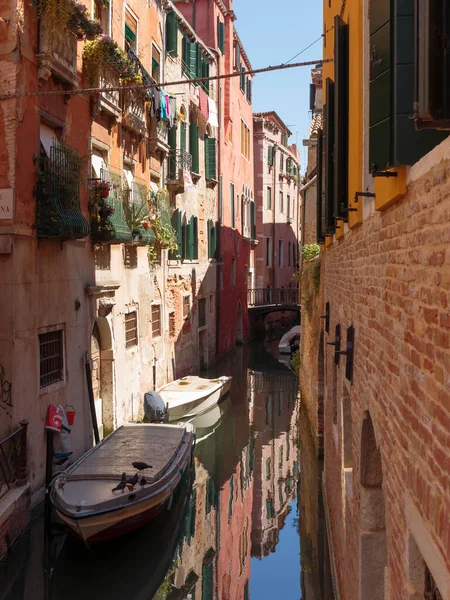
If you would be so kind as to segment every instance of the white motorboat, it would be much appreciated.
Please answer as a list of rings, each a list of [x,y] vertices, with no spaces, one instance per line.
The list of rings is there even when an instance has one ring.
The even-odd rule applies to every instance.
[[[280,354],[291,354],[291,344],[295,339],[295,338],[300,336],[300,326],[294,326],[291,330],[284,334],[279,343],[278,347]]]
[[[170,508],[174,494],[184,479],[184,474],[190,465],[195,441],[194,428],[189,424],[182,426],[155,424],[128,424],[120,427],[91,450],[67,470],[56,477],[51,488],[51,499],[59,515],[72,532],[88,544],[112,539],[148,523],[166,508]]]
[[[196,376],[187,376],[170,383],[161,388],[158,392],[168,409],[169,421],[177,421],[187,419],[205,413],[220,402],[230,392],[232,377],[226,376],[222,376],[215,379],[207,379]]]

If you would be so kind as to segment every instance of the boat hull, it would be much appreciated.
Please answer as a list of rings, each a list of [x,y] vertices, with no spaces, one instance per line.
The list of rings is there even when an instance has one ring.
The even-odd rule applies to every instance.
[[[190,402],[177,406],[171,408],[169,404],[169,422],[176,422],[180,420],[187,419],[202,415],[209,411],[220,402],[230,392],[232,379],[231,378],[223,384],[223,386],[215,390],[210,394],[203,398],[195,399]]]

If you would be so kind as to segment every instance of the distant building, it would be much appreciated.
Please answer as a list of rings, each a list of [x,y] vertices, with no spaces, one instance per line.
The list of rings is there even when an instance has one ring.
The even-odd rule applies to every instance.
[[[254,113],[253,121],[256,216],[256,228],[258,243],[256,250],[255,277],[254,288],[289,288],[297,285],[293,277],[297,270],[299,254],[299,228],[300,224],[299,195],[299,172],[300,168],[299,153],[295,144],[289,146],[288,142],[291,132],[275,112],[271,111],[262,113]]]

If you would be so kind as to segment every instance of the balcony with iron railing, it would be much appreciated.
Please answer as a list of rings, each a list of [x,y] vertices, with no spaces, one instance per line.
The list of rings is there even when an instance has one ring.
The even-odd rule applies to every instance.
[[[122,176],[119,172],[115,172],[105,169],[101,169],[100,175],[100,179],[93,179],[89,180],[90,197],[89,202],[89,208],[91,220],[91,238],[93,242],[114,244],[119,243],[132,243],[131,221],[132,223],[131,208],[128,201],[128,197],[124,197],[122,186]]]
[[[145,101],[149,96],[150,90],[131,89],[123,91],[123,125],[128,128],[143,136],[146,132]],[[142,80],[142,84],[149,85],[155,82],[132,49],[128,49],[128,58],[132,65],[132,69],[135,75],[140,75]]]
[[[131,225],[133,239],[133,243],[145,245],[152,244],[156,241],[156,237],[151,227],[151,221],[149,197],[148,189],[145,183],[138,180],[134,180],[128,190],[129,200],[129,204],[131,208],[131,216],[132,220]]]
[[[50,156],[42,155],[35,158],[37,180],[35,189],[36,201],[36,227],[38,238],[58,238],[64,240],[84,239],[89,234],[89,224],[81,212],[80,201],[81,169],[81,159],[76,151],[64,144],[60,144],[55,141],[50,149]]]
[[[186,174],[190,175],[192,168],[192,156],[184,150],[170,150],[168,157],[168,175],[166,183],[166,186],[168,190],[176,194],[185,192],[185,178]]]
[[[21,421],[20,428],[14,431],[4,439],[0,441],[0,500],[10,490],[16,486],[25,485],[27,478],[26,474],[27,464],[27,431],[28,421]]]

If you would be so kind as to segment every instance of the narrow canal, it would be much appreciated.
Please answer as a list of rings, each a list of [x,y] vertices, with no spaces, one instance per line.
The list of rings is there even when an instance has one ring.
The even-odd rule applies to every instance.
[[[43,518],[35,519],[33,526],[16,547],[8,561],[0,565],[0,600],[219,600],[261,600],[277,598],[314,600],[329,596],[323,591],[324,533],[320,504],[320,471],[305,415],[301,414],[297,379],[289,369],[277,360],[276,351],[269,353],[263,341],[256,341],[235,351],[209,375],[233,374],[233,386],[230,396],[212,412],[196,420],[197,441],[192,472],[170,510],[148,526],[131,535],[92,550],[56,530],[51,541],[51,581],[44,576]]]

